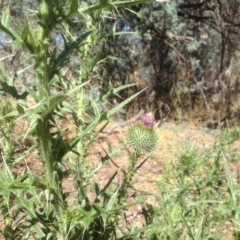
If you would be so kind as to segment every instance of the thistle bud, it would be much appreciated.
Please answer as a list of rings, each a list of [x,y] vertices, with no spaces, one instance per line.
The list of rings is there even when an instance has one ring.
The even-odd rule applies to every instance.
[[[153,127],[155,122],[154,117],[152,113],[148,113],[148,114],[143,115],[138,123],[134,124],[128,131],[126,141],[127,139],[127,144],[134,150],[138,153],[144,154],[148,154],[153,152],[156,148],[158,140],[158,137]]]
[[[142,116],[141,116],[140,120],[143,125],[147,127],[153,127],[155,122],[155,120],[153,115],[151,112],[146,114]]]

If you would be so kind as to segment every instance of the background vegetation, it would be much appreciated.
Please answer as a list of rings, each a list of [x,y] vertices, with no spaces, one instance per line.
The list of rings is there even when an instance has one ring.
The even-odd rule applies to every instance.
[[[105,156],[100,156],[98,166],[88,165],[87,158],[93,144],[97,142],[107,123],[113,119],[124,120],[141,112],[152,111],[156,119],[164,120],[170,118],[177,120],[193,119],[213,128],[222,128],[224,124],[233,125],[239,121],[239,80],[238,67],[239,55],[240,1],[209,0],[203,1],[190,1],[170,0],[165,2],[157,1],[85,1],[71,0],[7,1],[1,0],[0,47],[0,84],[2,96],[0,105],[1,137],[0,197],[1,213],[4,222],[1,232],[5,239],[219,239],[230,238],[239,239],[239,174],[231,171],[231,163],[238,160],[238,154],[232,152],[231,145],[239,139],[239,127],[223,131],[211,149],[202,151],[189,145],[178,154],[178,160],[167,165],[159,179],[155,179],[159,191],[154,194],[154,204],[146,203],[146,197],[135,189],[133,180],[136,173],[149,158],[153,149],[157,148],[157,131],[155,127],[138,124],[133,126],[117,148],[110,146]],[[124,213],[129,207],[141,205],[142,226],[137,228],[137,220],[128,221]],[[103,187],[99,185],[97,179],[101,166],[112,163],[114,171]],[[114,158],[121,148],[129,160],[126,168],[116,165]],[[64,179],[71,176],[74,195],[69,198],[70,192],[64,189]],[[74,127],[73,134],[69,137],[69,131],[60,125],[64,120]],[[27,159],[39,163],[39,172],[32,168]],[[220,228],[226,229],[226,236]]]
[[[105,34],[104,38],[96,46],[92,47],[91,52],[99,52],[101,58],[112,56],[98,72],[101,79],[97,78],[91,93],[98,94],[96,89],[99,88],[101,92],[107,92],[109,80],[115,87],[130,83],[136,83],[138,87],[121,91],[120,96],[124,98],[148,86],[147,90],[131,103],[119,117],[125,119],[138,113],[141,108],[145,109],[149,108],[155,111],[155,118],[164,119],[169,116],[181,120],[192,118],[202,121],[209,127],[220,128],[225,124],[234,124],[238,121],[239,100],[238,89],[239,75],[238,68],[239,48],[238,44],[239,28],[239,1],[218,1],[214,0],[196,1],[173,0],[165,3],[155,2],[144,4],[139,3],[127,8],[111,9],[111,17],[105,17],[104,12],[94,14],[92,21],[98,22],[94,29],[99,31],[99,36]],[[14,22],[23,25],[28,21],[34,21],[34,11],[37,5],[37,1],[24,1],[20,3],[13,1],[2,1],[1,5],[2,9],[10,6],[10,12]],[[26,69],[26,62],[22,61],[22,50],[14,51],[14,58],[9,56],[5,60],[10,62],[9,68],[16,72],[14,65],[22,64],[22,69]],[[75,17],[70,24],[69,32],[74,36],[84,31],[86,19],[82,20]],[[58,25],[51,35],[51,44],[59,49],[65,44],[61,36],[62,32]],[[2,57],[12,54],[10,39],[1,32]],[[73,53],[71,64],[67,65],[68,73],[74,76],[77,55]],[[111,98],[111,104],[117,104],[122,98]],[[27,70],[19,77],[27,79]],[[95,2],[82,2],[83,5],[91,4]],[[112,34],[120,31],[125,34]],[[33,81],[25,80],[33,85]],[[149,94],[154,98],[148,99]],[[87,23],[88,27],[94,27]]]
[[[113,80],[117,78],[120,84],[127,82],[136,82],[139,90],[144,86],[149,86],[146,96],[142,96],[142,101],[136,100],[136,104],[141,104],[137,108],[143,107],[150,93],[155,93],[155,100],[150,104],[153,109],[158,109],[157,118],[164,118],[170,113],[173,118],[183,120],[194,118],[202,121],[211,127],[220,127],[229,120],[238,119],[238,84],[239,80],[238,65],[239,48],[238,44],[239,26],[239,1],[170,1],[164,4],[156,3],[133,6],[130,11],[122,9],[119,27],[126,31],[132,31],[136,34],[131,37],[120,36],[112,42],[110,51],[119,57],[114,66],[108,72]]]

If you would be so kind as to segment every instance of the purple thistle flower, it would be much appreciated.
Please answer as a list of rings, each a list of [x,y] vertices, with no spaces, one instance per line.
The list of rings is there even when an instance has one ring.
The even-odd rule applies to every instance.
[[[153,114],[150,112],[146,114],[142,116],[141,116],[140,120],[143,125],[147,127],[153,127],[153,126],[155,122],[155,120]]]

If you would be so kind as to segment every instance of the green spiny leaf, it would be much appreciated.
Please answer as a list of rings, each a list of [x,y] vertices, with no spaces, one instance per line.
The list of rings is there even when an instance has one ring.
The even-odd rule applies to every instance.
[[[107,117],[109,118],[118,111],[131,101],[144,91],[145,91],[146,88],[144,88],[144,89],[137,93],[131,96],[116,106],[109,111],[108,110]]]
[[[29,25],[27,25],[23,30],[21,36],[22,39],[24,43],[28,49],[31,53],[34,53],[35,49],[35,43],[34,38],[29,27]]]
[[[25,99],[28,94],[29,93],[25,91],[25,92],[20,95],[18,93],[15,87],[10,85],[5,82],[1,82],[0,80],[0,84],[4,92],[8,93],[13,97],[17,99]]]
[[[78,1],[76,0],[71,0],[69,14],[68,12],[67,17],[71,17],[75,15],[77,13],[78,5]]]
[[[13,38],[13,40],[19,39],[18,38],[17,34],[16,34],[10,29],[9,24],[9,20],[10,12],[8,8],[7,9],[3,11],[1,19],[0,28],[3,32],[4,32],[9,36]]]
[[[61,52],[57,58],[53,67],[53,69],[57,69],[64,64],[67,57],[72,50],[77,49],[82,42],[91,34],[91,31],[89,31],[83,34],[74,41],[64,47],[66,48]]]
[[[60,104],[69,97],[67,96],[69,95],[63,94],[60,94],[50,97],[49,102],[47,105],[47,108],[43,111],[41,115],[42,115],[42,118],[45,118],[48,114],[52,113],[53,110]]]

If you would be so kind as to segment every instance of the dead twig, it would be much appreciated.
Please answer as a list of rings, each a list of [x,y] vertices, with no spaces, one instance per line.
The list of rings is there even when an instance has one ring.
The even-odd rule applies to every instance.
[[[196,85],[196,87],[197,85],[203,97],[205,104],[206,107],[209,112],[210,109],[209,104],[208,104],[206,96],[203,91],[203,90],[199,85],[197,82],[196,78],[195,77],[193,78]]]
[[[184,62],[186,62],[187,61],[181,53],[171,44],[165,40],[164,39],[165,44],[166,44],[176,52],[178,57],[178,61],[181,63],[183,61]],[[182,61],[180,60],[182,59]]]

